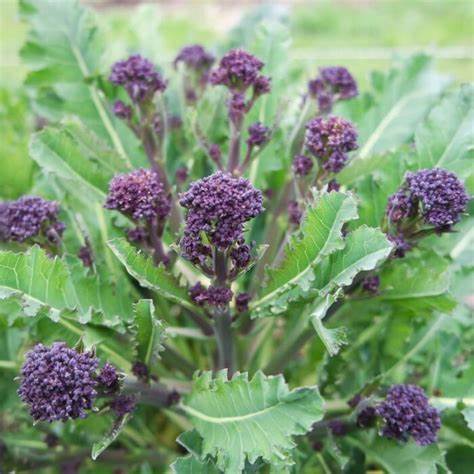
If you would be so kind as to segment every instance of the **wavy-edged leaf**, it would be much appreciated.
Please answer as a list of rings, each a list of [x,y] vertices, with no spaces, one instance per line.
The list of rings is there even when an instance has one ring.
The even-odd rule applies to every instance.
[[[348,221],[357,217],[357,209],[355,200],[352,196],[342,193],[331,192],[323,194],[316,199],[315,203],[309,206],[299,232],[291,237],[285,251],[285,257],[277,268],[268,270],[268,279],[262,290],[260,297],[252,306],[252,317],[261,317],[269,313],[277,313],[286,309],[289,297],[296,299],[299,291],[304,292],[310,288],[315,277],[315,273],[320,260],[345,245],[341,233],[342,226]]]
[[[156,266],[153,262],[151,257],[146,256],[135,248],[123,238],[118,238],[109,241],[108,245],[119,260],[125,267],[129,274],[135,278],[141,286],[154,290],[160,295],[185,307],[194,308],[186,289],[180,286],[178,281],[171,273],[167,271],[163,265]]]
[[[388,257],[392,249],[392,245],[384,234],[378,229],[368,227],[364,225],[351,232],[345,239],[346,246],[341,250],[335,252],[322,261],[315,273],[315,279],[312,286],[324,295],[335,289],[350,285],[357,274],[363,271],[368,271],[373,269]]]
[[[79,321],[84,324],[90,321],[94,318],[94,322],[113,326],[129,319],[132,311],[132,306],[127,294],[122,294],[111,284],[102,284],[98,277],[89,276],[77,265],[72,273],[63,260],[57,257],[51,258],[38,246],[33,246],[25,253],[15,253],[7,251],[0,252],[0,299],[16,298],[21,302],[24,313],[28,316],[46,315],[57,322],[62,314],[76,313]]]
[[[129,413],[114,420],[114,422],[109,432],[105,435],[101,441],[94,443],[92,447],[91,458],[95,460],[105,451],[120,434],[125,426],[130,417]]]
[[[424,251],[408,255],[404,258],[395,260],[386,265],[380,275],[380,295],[378,299],[417,313],[425,309],[449,312],[456,304],[448,294],[452,278],[448,260],[431,251]]]
[[[334,294],[329,294],[316,304],[316,306],[312,311],[310,317],[311,322],[316,332],[321,339],[329,354],[333,356],[337,354],[343,345],[347,344],[347,337],[345,329],[343,327],[333,328],[327,328],[324,326],[322,321],[328,310],[335,302],[339,296],[340,290]]]
[[[30,146],[30,154],[46,174],[56,176],[61,183],[65,185],[66,189],[73,187],[77,188],[90,199],[104,203],[109,183],[115,174],[128,170],[122,159],[93,133],[76,120],[67,119],[59,127],[49,127],[33,136]]]
[[[70,115],[75,115],[85,124],[109,144],[131,165],[143,164],[145,160],[138,151],[137,140],[128,128],[111,114],[110,107],[97,85],[97,78],[103,63],[103,40],[99,35],[92,13],[76,0],[20,0],[20,12],[31,28],[26,42],[21,51],[22,59],[31,69],[25,82],[33,96],[33,104],[39,115],[55,121]]]
[[[178,458],[170,466],[173,473],[178,474],[217,474],[222,473],[209,461],[202,461],[192,455],[186,455],[188,456]]]
[[[291,436],[305,434],[315,422],[323,417],[323,401],[316,387],[305,387],[290,391],[282,376],[266,376],[259,371],[249,382],[247,373],[237,374],[230,380],[227,379],[227,370],[217,372],[215,379],[210,371],[198,376],[195,380],[192,392],[184,398],[181,407],[187,414],[203,439],[202,456],[214,456],[219,469],[232,474],[243,471],[246,459],[252,465],[260,456],[264,461],[277,465],[291,464],[290,452],[295,446]]]
[[[451,170],[463,179],[473,173],[472,157],[474,159],[474,86],[466,84],[448,95],[432,110],[425,121],[416,128],[415,141],[418,154],[417,164],[418,168],[428,168],[439,167]],[[469,165],[468,159],[472,159]]]
[[[389,440],[378,437],[371,439],[366,435],[362,435],[357,438],[351,436],[348,440],[349,444],[356,447],[365,453],[368,462],[372,462],[382,467],[390,474],[436,474],[441,466],[445,467],[444,457],[439,448],[436,444],[425,446],[419,446],[412,442],[404,444],[397,443],[392,440]]]
[[[159,354],[164,348],[162,344],[166,337],[165,329],[163,324],[156,316],[155,311],[155,307],[152,300],[148,299],[141,299],[134,306],[134,329],[135,331],[134,340],[137,359],[147,365],[151,364],[158,358]]]

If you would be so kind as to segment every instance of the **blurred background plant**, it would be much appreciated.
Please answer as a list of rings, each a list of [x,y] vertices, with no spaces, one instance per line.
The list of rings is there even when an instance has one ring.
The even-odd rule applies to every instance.
[[[233,2],[227,1],[165,1],[115,0],[83,0],[99,12],[98,19],[108,38],[107,63],[117,59],[132,45],[160,64],[171,62],[177,50],[185,44],[197,42],[210,46],[224,41],[230,31],[234,29],[233,42],[239,37],[239,25],[244,24],[249,28],[265,19],[275,17],[288,25],[292,37],[290,72],[292,77],[308,78],[320,65],[343,64],[351,70],[363,90],[367,84],[371,71],[388,69],[394,57],[408,55],[416,51],[424,51],[434,58],[436,69],[450,75],[457,82],[468,82],[474,79],[474,3],[469,0],[356,0],[264,2],[252,1]],[[18,16],[18,2],[14,0],[2,0],[0,15],[0,154],[4,170],[0,179],[0,197],[11,198],[25,193],[30,188],[32,165],[27,155],[28,130],[40,126],[34,117],[28,116],[25,93],[22,87],[25,76],[25,68],[20,59],[19,52],[26,36],[26,28]],[[245,16],[250,17],[254,21],[241,22]]]

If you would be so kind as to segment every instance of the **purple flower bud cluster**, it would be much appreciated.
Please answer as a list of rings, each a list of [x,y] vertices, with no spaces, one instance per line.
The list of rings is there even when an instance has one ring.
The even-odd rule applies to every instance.
[[[116,100],[113,107],[113,112],[116,117],[121,119],[124,120],[130,120],[132,116],[132,108],[120,100]]]
[[[166,88],[166,82],[151,62],[140,55],[136,54],[131,56],[125,60],[116,62],[113,66],[109,79],[113,84],[123,86],[133,102],[140,103],[151,99],[156,92],[163,92]]]
[[[179,63],[183,64],[188,68],[198,72],[203,72],[207,71],[211,67],[215,60],[215,58],[212,54],[205,50],[203,46],[197,44],[185,46],[180,50],[174,61],[175,68]]]
[[[84,418],[92,407],[97,394],[96,388],[98,383],[94,376],[98,365],[98,359],[90,352],[81,353],[68,347],[63,342],[58,342],[49,347],[39,344],[26,354],[26,359],[21,371],[21,381],[18,393],[23,402],[28,405],[31,415],[35,421],[46,421],[51,422],[57,420],[65,421],[69,419]]]
[[[340,190],[340,184],[334,179],[333,179],[329,181],[327,185],[327,191],[330,192],[334,191],[336,192]]]
[[[99,373],[97,377],[97,382],[99,383],[99,387],[107,394],[111,394],[117,392],[120,388],[120,383],[118,374],[115,367],[107,362],[104,366]]]
[[[391,222],[395,223],[403,219],[414,217],[420,214],[426,224],[431,226],[440,231],[449,230],[451,226],[459,221],[461,214],[465,211],[469,198],[464,186],[454,173],[438,168],[421,170],[414,173],[408,173],[402,188],[389,198],[387,209],[387,215]]]
[[[369,276],[364,279],[362,283],[362,289],[366,292],[371,294],[372,295],[377,295],[379,291],[380,281],[380,277],[376,275],[372,275],[374,276]]]
[[[132,373],[139,379],[145,381],[147,381],[150,375],[148,366],[144,363],[140,361],[135,361],[132,366]]]
[[[200,306],[208,305],[211,306],[226,306],[231,300],[233,296],[233,292],[229,288],[225,287],[221,287],[210,285],[207,289],[199,282],[193,286],[189,289],[189,293],[191,298],[194,303]]]
[[[247,143],[249,147],[259,146],[260,147],[264,145],[269,142],[271,132],[269,128],[257,121],[248,128],[248,132],[249,136],[248,135]]]
[[[347,100],[357,96],[358,92],[357,84],[353,77],[346,68],[337,66],[335,67],[329,67],[321,68],[319,76],[315,79],[308,82],[309,95],[318,101],[318,105],[320,112],[326,113],[331,111],[334,102],[338,100]]]
[[[53,201],[48,201],[36,196],[24,196],[15,201],[4,202],[0,204],[0,240],[22,242],[35,237],[46,237],[48,241],[57,245],[65,229],[65,224],[58,220],[59,206],[57,202]]]
[[[348,425],[344,421],[337,419],[332,419],[334,420],[329,420],[328,425],[329,428],[332,434],[337,437],[341,437],[345,436],[348,432]]]
[[[305,155],[296,155],[293,160],[293,164],[292,165],[295,176],[307,176],[311,171],[314,165],[313,160]]]
[[[137,401],[136,397],[132,395],[128,395],[120,394],[113,399],[110,404],[110,407],[117,417],[122,417],[134,411]]]
[[[90,268],[93,266],[94,260],[92,252],[90,245],[87,242],[85,245],[81,246],[79,250],[77,255],[78,257],[86,268]]]
[[[114,209],[135,220],[143,219],[147,221],[155,217],[163,219],[169,214],[171,207],[170,199],[164,189],[164,187],[157,173],[148,169],[139,169],[127,174],[121,174],[114,177],[111,181],[109,187],[109,193],[105,205],[106,209]]]
[[[184,236],[181,242],[181,247],[184,257],[198,264],[212,252],[209,244],[216,246],[220,250],[226,250],[235,243],[243,241],[244,223],[255,217],[263,211],[261,192],[253,187],[249,181],[243,178],[236,178],[227,173],[218,171],[212,175],[192,183],[188,191],[181,195],[180,204],[188,210],[185,220]],[[206,239],[202,239],[205,234]]]
[[[385,424],[382,429],[382,436],[403,441],[407,441],[410,435],[416,443],[422,446],[428,445],[436,442],[438,432],[441,426],[440,417],[438,411],[428,403],[429,401],[424,392],[420,387],[413,385],[393,385],[388,391],[385,400],[376,407],[377,414],[383,419]]]
[[[181,184],[185,182],[187,180],[189,172],[188,173],[188,168],[184,166],[183,166],[179,168],[178,168],[175,173],[175,178],[177,182]]]
[[[369,428],[374,426],[376,422],[377,417],[377,413],[375,407],[371,406],[367,406],[358,413],[356,421],[357,426],[361,428]]]
[[[240,313],[248,311],[251,298],[250,294],[249,294],[245,292],[238,294],[235,299],[235,304],[237,312]]]
[[[251,86],[255,86],[261,91],[265,91],[270,88],[268,78],[260,75],[260,71],[263,67],[264,63],[251,54],[241,49],[233,49],[223,56],[219,63],[218,68],[211,72],[210,81],[213,85],[225,85],[231,90],[237,92],[242,92]]]
[[[239,127],[243,120],[246,112],[247,111],[247,107],[244,94],[240,93],[234,93],[227,102],[229,119],[230,119],[232,123]]]
[[[290,201],[288,204],[287,209],[290,223],[294,224],[295,225],[299,225],[301,221],[303,216],[303,212],[299,205],[297,201]]]
[[[322,165],[325,170],[336,173],[340,171],[345,165],[348,159],[347,153],[358,148],[357,141],[357,133],[352,123],[340,117],[336,117],[332,116],[327,119],[317,117],[311,120],[306,126],[307,131],[306,136],[306,146],[313,155],[322,162]]]
[[[250,246],[246,244],[242,241],[237,246],[233,248],[230,254],[231,259],[234,265],[237,269],[241,269],[246,268],[249,264],[252,258],[251,250]]]

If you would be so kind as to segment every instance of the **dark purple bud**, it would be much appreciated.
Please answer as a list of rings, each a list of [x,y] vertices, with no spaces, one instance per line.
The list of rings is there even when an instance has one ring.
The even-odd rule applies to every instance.
[[[68,347],[63,342],[55,342],[50,348],[38,343],[27,355],[21,370],[21,381],[18,393],[23,402],[27,404],[31,415],[35,421],[67,421],[68,419],[85,418],[92,407],[97,394],[96,390],[97,384],[95,373],[98,366],[98,359],[90,352],[81,353]]]
[[[144,227],[138,226],[136,227],[127,231],[127,236],[129,240],[130,241],[136,243],[144,243],[147,241],[148,237],[148,232]]]
[[[341,420],[335,419],[328,422],[328,426],[330,430],[334,436],[339,437],[345,436],[348,432],[348,428],[347,423],[346,423]]]
[[[123,101],[119,100],[117,100],[114,104],[113,108],[113,112],[115,116],[121,119],[126,120],[130,120],[132,116],[132,108],[128,105],[126,105]]]
[[[199,282],[189,288],[189,294],[192,301],[199,306],[203,306],[206,303],[207,299],[207,291],[205,287]]]
[[[332,191],[336,192],[340,190],[340,184],[334,179],[333,179],[329,181],[327,185],[327,190],[328,192],[332,192]]]
[[[379,291],[380,281],[380,277],[376,275],[372,276],[369,276],[364,279],[362,283],[362,288],[364,291],[373,295],[377,295]]]
[[[417,206],[415,201],[406,188],[401,189],[389,197],[388,202],[386,213],[388,218],[392,223],[396,223],[403,219],[416,216]]]
[[[183,167],[178,168],[175,173],[175,177],[177,182],[181,184],[182,184],[187,181],[188,175],[188,171],[187,167],[183,166]]]
[[[328,113],[332,110],[333,102],[333,96],[331,93],[325,92],[321,92],[318,96],[317,98],[319,111],[323,113]]]
[[[170,199],[157,173],[148,169],[139,169],[130,173],[118,175],[111,180],[109,187],[109,193],[104,207],[108,209],[114,209],[135,220],[145,219],[149,220],[155,217],[163,219],[169,214],[171,207]]]
[[[213,306],[222,307],[227,305],[231,301],[233,296],[233,292],[229,288],[225,287],[219,287],[210,285],[207,290],[207,304]]]
[[[214,56],[206,50],[203,46],[196,44],[183,47],[175,58],[174,63],[175,67],[180,63],[184,64],[188,68],[196,71],[201,73],[207,71],[211,67],[215,60]]]
[[[225,85],[230,89],[236,91],[245,91],[249,86],[254,85],[259,76],[259,72],[265,64],[254,56],[241,49],[235,49],[228,52],[220,61],[217,69],[213,70],[210,76],[210,82],[214,85]]]
[[[256,79],[253,85],[253,89],[255,96],[260,96],[269,93],[271,90],[271,80],[268,76],[260,75],[256,78]]]
[[[50,448],[54,448],[58,446],[59,444],[59,437],[57,436],[53,433],[47,433],[44,437],[44,441],[46,445]],[[0,456],[0,461],[1,459],[1,454]]]
[[[209,148],[209,154],[211,158],[215,163],[219,165],[221,164],[222,154],[220,147],[216,144],[211,144]]]
[[[382,436],[402,441],[407,441],[410,435],[418,445],[424,446],[435,443],[437,438],[437,433],[441,426],[440,416],[437,410],[429,404],[429,401],[424,392],[420,387],[413,385],[393,385],[388,391],[385,400],[376,407],[376,412],[378,416],[382,417],[384,425],[381,432]]]
[[[412,249],[412,245],[401,235],[394,235],[388,234],[387,236],[388,240],[394,244],[394,249],[392,250],[392,254],[393,258],[403,258],[408,251]]]
[[[248,311],[249,303],[251,299],[251,298],[250,294],[244,292],[238,294],[235,299],[235,303],[237,312],[240,313]]]
[[[262,146],[266,144],[270,139],[271,133],[270,129],[259,122],[255,122],[257,123],[252,124],[248,129],[249,136],[247,140],[247,144],[252,147],[255,146]]]
[[[233,94],[228,102],[228,110],[229,118],[234,125],[238,126],[242,123],[244,116],[246,112],[246,106],[245,99],[244,95],[240,93],[235,93],[237,94]]]
[[[303,213],[303,211],[301,210],[297,201],[290,201],[288,204],[288,212],[290,224],[291,223],[295,225],[299,225],[302,219]]]
[[[363,428],[369,428],[375,426],[377,417],[376,409],[371,406],[367,406],[358,413],[356,423],[358,427]]]
[[[111,74],[109,79],[113,84],[123,86],[126,90],[133,102],[139,103],[151,99],[156,92],[163,92],[166,88],[166,82],[150,61],[137,54],[131,56],[126,60],[117,62],[113,65]]]
[[[86,244],[81,247],[80,248],[78,252],[78,257],[86,268],[90,268],[93,266],[94,258],[93,260],[92,250],[89,244],[86,243]]]
[[[119,390],[120,386],[119,377],[115,367],[107,362],[101,370],[97,378],[97,382],[99,383],[99,387],[104,393],[109,394],[115,393]]]
[[[15,201],[0,203],[0,240],[23,242],[31,238],[42,236],[46,237],[51,243],[58,244],[65,228],[64,224],[58,220],[59,208],[59,204],[54,201],[47,201],[39,197],[33,196],[24,196]]]
[[[149,370],[148,366],[144,363],[140,361],[135,361],[132,366],[132,373],[138,379],[143,381],[147,381],[149,377]]]
[[[293,170],[296,176],[306,176],[310,173],[312,169],[314,164],[312,159],[304,155],[296,155],[293,160],[293,165],[292,163]]]
[[[250,246],[244,243],[242,243],[232,249],[231,253],[231,257],[232,261],[237,268],[242,269],[248,266],[252,258]]]
[[[122,395],[124,394],[116,396],[110,403],[111,410],[113,410],[117,417],[122,417],[128,414],[133,412],[136,406],[137,401],[135,397],[131,395]]]
[[[322,441],[318,440],[317,440],[313,442],[312,446],[313,450],[317,452],[321,452],[324,448]]]

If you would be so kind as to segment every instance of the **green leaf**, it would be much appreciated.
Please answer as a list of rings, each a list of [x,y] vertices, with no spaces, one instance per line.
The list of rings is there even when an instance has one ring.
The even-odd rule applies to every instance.
[[[434,444],[425,447],[419,446],[412,442],[405,444],[401,444],[394,441],[377,437],[371,442],[367,436],[361,436],[359,440],[354,437],[349,438],[349,443],[363,451],[367,458],[367,463],[373,462],[387,470],[388,474],[436,474],[438,472],[437,466],[444,466],[444,458],[438,446]]]
[[[134,304],[134,323],[135,335],[134,340],[137,358],[136,359],[150,366],[158,357],[160,351],[164,349],[162,344],[166,336],[164,325],[156,316],[153,301],[148,299],[143,299]]]
[[[268,280],[262,290],[259,300],[254,303],[251,308],[253,317],[261,317],[270,313],[274,314],[286,310],[290,296],[296,300],[300,292],[306,291],[310,288],[318,270],[317,266],[324,257],[343,247],[344,243],[341,233],[342,226],[348,221],[357,217],[357,210],[355,201],[352,196],[341,193],[332,192],[323,194],[319,197],[315,197],[315,202],[309,206],[299,232],[291,236],[290,240],[285,249],[285,257],[277,268],[268,270]]]
[[[172,274],[167,271],[163,265],[157,266],[153,263],[152,258],[146,256],[131,245],[123,238],[118,238],[109,241],[108,245],[119,260],[125,267],[129,274],[135,278],[141,286],[154,290],[160,295],[174,302],[194,310],[195,308],[189,297],[187,290],[179,285],[178,281]]]
[[[30,156],[35,160],[45,173],[54,175],[67,188],[75,188],[90,199],[104,203],[109,183],[115,174],[127,171],[127,167],[119,155],[111,149],[78,121],[69,119],[65,121],[58,127],[49,127],[33,136],[30,146]]]
[[[31,28],[26,42],[21,51],[22,59],[31,69],[26,79],[26,83],[33,97],[33,104],[38,114],[54,121],[69,115],[76,115],[87,126],[114,148],[119,155],[126,159],[129,165],[139,165],[144,163],[143,154],[138,152],[137,140],[126,126],[113,116],[110,111],[111,105],[106,102],[103,94],[97,86],[97,77],[103,65],[103,39],[99,36],[93,15],[76,0],[20,0],[20,12]]]
[[[359,162],[368,158],[373,155],[388,151],[405,143],[412,138],[415,127],[425,116],[436,101],[447,84],[447,80],[432,71],[430,59],[422,54],[410,58],[384,76],[379,77],[381,84],[377,86],[373,105],[356,123],[359,133],[359,142],[361,146],[356,156],[341,174],[343,181],[349,181],[351,177],[359,177],[358,168]],[[363,96],[354,102],[365,100]]]
[[[265,461],[277,465],[283,465],[291,463],[289,456],[295,445],[290,437],[305,434],[315,422],[323,417],[323,401],[316,387],[300,388],[290,391],[282,376],[268,377],[258,371],[250,382],[247,373],[237,374],[231,380],[227,380],[227,370],[218,372],[213,380],[211,372],[205,372],[196,378],[192,392],[184,398],[181,407],[187,414],[203,439],[202,456],[216,456],[218,468],[229,473],[243,472],[246,460],[252,464],[260,457]]]
[[[384,267],[380,275],[380,295],[376,300],[389,302],[395,306],[402,307],[417,313],[424,309],[449,312],[455,305],[448,293],[451,282],[451,272],[448,260],[431,251],[410,253],[405,258],[394,260]]]
[[[96,460],[110,445],[119,435],[125,426],[130,417],[130,414],[125,414],[125,415],[115,420],[110,431],[104,437],[101,441],[94,443],[92,449],[91,456],[93,460]]]
[[[123,294],[110,284],[103,284],[98,277],[87,276],[85,270],[78,267],[71,273],[63,260],[57,257],[51,258],[38,246],[33,246],[25,253],[16,253],[5,251],[0,252],[0,299],[16,298],[21,302],[25,315],[30,316],[46,315],[54,321],[58,321],[61,315],[76,313],[79,321],[84,324],[91,321],[113,326],[129,319],[132,310],[131,303],[127,294]]]
[[[347,338],[345,328],[336,328],[328,329],[323,325],[322,321],[328,310],[337,299],[341,291],[338,291],[335,295],[329,294],[321,301],[319,301],[315,308],[311,311],[310,319],[316,332],[321,339],[329,354],[333,356],[337,354],[342,346],[347,343]]]
[[[473,171],[467,160],[473,158],[474,126],[474,85],[464,85],[444,98],[430,113],[425,121],[417,127],[415,138],[416,147],[418,154],[417,165],[419,169],[426,168],[441,167],[452,171],[462,178],[467,178]]]
[[[388,257],[392,249],[392,245],[380,230],[363,225],[351,233],[346,238],[346,244],[344,248],[330,255],[322,261],[315,274],[315,279],[312,285],[313,288],[319,290],[320,294],[324,295],[335,289],[350,285],[356,275],[362,271],[368,271],[373,269]]]

